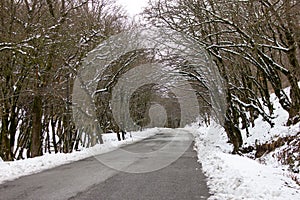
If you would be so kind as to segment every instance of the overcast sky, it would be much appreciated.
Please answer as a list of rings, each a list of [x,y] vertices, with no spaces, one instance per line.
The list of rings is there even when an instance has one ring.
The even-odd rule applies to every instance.
[[[144,8],[147,4],[148,0],[118,0],[116,1],[125,7],[125,8],[131,16],[133,16],[139,13],[143,10],[143,6]]]

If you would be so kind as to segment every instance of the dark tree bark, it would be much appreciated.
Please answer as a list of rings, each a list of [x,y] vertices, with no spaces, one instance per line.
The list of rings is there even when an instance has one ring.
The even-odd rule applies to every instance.
[[[32,129],[30,153],[31,157],[41,156],[42,154],[42,118],[43,114],[42,107],[42,98],[40,95],[36,95],[34,98],[32,113]]]

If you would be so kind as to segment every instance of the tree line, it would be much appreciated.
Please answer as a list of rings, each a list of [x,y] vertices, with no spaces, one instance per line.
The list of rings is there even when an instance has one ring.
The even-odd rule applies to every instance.
[[[124,11],[112,0],[1,0],[0,5],[0,156],[3,160],[23,159],[25,157],[35,157],[47,152],[69,152],[81,145],[93,145],[96,139],[87,134],[82,142],[82,135],[85,130],[77,130],[72,119],[72,92],[75,79],[82,61],[89,52],[110,36],[127,30],[130,26]],[[220,0],[157,0],[150,2],[143,15],[149,24],[189,35],[209,53],[217,67],[224,81],[226,90],[226,106],[224,127],[233,146],[233,153],[240,153],[243,142],[240,130],[255,126],[254,120],[261,116],[273,127],[274,106],[270,99],[270,93],[274,92],[283,108],[290,114],[286,125],[297,123],[300,119],[300,89],[298,85],[300,77],[300,25],[300,2],[293,0],[256,0],[242,1]],[[106,131],[111,129],[116,131],[120,128],[109,120],[109,96],[97,96],[98,111],[97,117],[102,129]],[[130,115],[142,124],[146,123],[149,104],[139,101],[144,97],[136,93],[130,100],[136,109]],[[118,75],[120,63],[112,63],[112,69],[106,73],[112,76]],[[150,85],[149,88],[139,88],[155,102],[159,97],[144,91],[154,90]],[[205,108],[211,106],[205,88]],[[284,89],[287,85],[291,87],[290,95],[285,94]],[[206,109],[202,116],[209,116],[210,109]],[[107,84],[104,79],[97,85]],[[135,64],[136,60],[130,66]]]
[[[150,24],[159,27],[164,27],[187,34],[204,47],[209,53],[218,67],[220,73],[225,82],[226,90],[227,109],[226,109],[224,126],[230,141],[234,146],[233,153],[238,153],[243,143],[240,129],[246,129],[248,133],[248,127],[255,126],[254,120],[261,116],[272,126],[274,106],[270,99],[270,93],[274,92],[281,105],[289,114],[287,125],[294,124],[300,120],[300,89],[298,85],[300,77],[300,2],[293,0],[254,0],[242,1],[220,0],[158,0],[150,2],[150,6],[145,10],[144,15]],[[289,96],[283,91],[286,86],[291,87]]]
[[[74,79],[81,61],[88,52],[108,37],[124,30],[128,27],[127,18],[121,7],[115,4],[115,1],[107,0],[2,0],[0,4],[0,21],[1,25],[0,33],[0,157],[4,160],[22,159],[26,157],[33,157],[41,155],[45,152],[71,152],[76,142],[80,142],[77,136],[73,121],[71,108],[72,100],[71,96]]]

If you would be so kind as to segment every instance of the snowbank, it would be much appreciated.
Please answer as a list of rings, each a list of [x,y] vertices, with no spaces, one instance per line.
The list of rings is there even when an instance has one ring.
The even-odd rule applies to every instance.
[[[246,131],[242,129],[242,133],[244,144],[244,146],[255,146],[256,142],[260,144],[267,143],[265,142],[275,141],[279,138],[283,138],[289,136],[294,136],[300,132],[300,122],[294,125],[286,126],[286,122],[288,121],[288,113],[281,106],[277,97],[273,94],[271,94],[271,100],[274,105],[274,112],[273,116],[276,118],[273,121],[276,126],[272,127],[260,117],[255,120],[255,127],[249,127],[250,138],[246,136]],[[300,181],[300,174],[293,173],[287,171],[291,167],[287,165],[282,165],[282,163],[278,161],[281,160],[277,157],[284,153],[294,153],[292,148],[296,149],[296,146],[292,147],[287,144],[283,146],[278,148],[274,151],[264,155],[260,158],[257,161],[265,164],[272,167],[281,169],[282,171],[286,171],[286,174],[298,177]],[[300,171],[300,166],[298,161],[295,161],[294,171]],[[285,91],[289,96],[289,87]],[[255,157],[250,153],[248,156],[251,157]],[[299,155],[294,155],[295,158]],[[295,153],[297,150],[294,150]]]
[[[275,168],[261,164],[258,162],[249,158],[230,154],[232,147],[227,142],[226,134],[223,128],[213,123],[208,127],[192,127],[188,128],[195,136],[195,149],[197,150],[199,162],[202,163],[203,170],[208,178],[208,186],[212,195],[209,199],[212,200],[236,200],[246,199],[249,200],[275,200],[300,199],[300,187],[279,168]]]
[[[282,165],[278,158],[279,153],[291,147],[286,144],[283,146],[268,154],[264,155],[260,159],[254,160],[248,157],[254,157],[251,153],[244,157],[230,154],[232,150],[231,144],[227,143],[228,139],[224,129],[213,122],[209,127],[199,127],[195,125],[188,128],[195,135],[195,148],[198,153],[199,162],[202,163],[203,169],[208,178],[208,185],[212,196],[209,200],[223,200],[234,199],[238,200],[243,199],[252,200],[277,200],[300,199],[300,187],[291,177],[300,179],[300,174],[288,171],[288,166]],[[270,98],[274,105],[274,127],[272,127],[260,117],[255,120],[255,127],[249,127],[250,136],[247,138],[246,130],[242,130],[242,134],[244,146],[255,146],[255,142],[263,143],[275,140],[280,137],[293,136],[300,132],[300,123],[290,126],[285,126],[288,119],[288,114],[281,106],[276,96],[273,93]],[[289,87],[285,91],[289,96]]]
[[[82,149],[81,151],[71,153],[67,154],[62,153],[54,154],[46,154],[40,157],[30,158],[24,160],[20,160],[11,162],[4,162],[0,157],[0,184],[5,181],[11,180],[27,175],[39,172],[48,169],[61,165],[80,160],[91,156],[105,153],[116,149],[124,145],[130,144],[144,139],[154,135],[158,132],[158,128],[154,128],[139,132],[131,132],[132,137],[130,137],[130,134],[126,134],[126,140],[122,141],[118,141],[115,134],[107,134],[103,135],[104,144],[99,144],[94,146],[94,147]]]

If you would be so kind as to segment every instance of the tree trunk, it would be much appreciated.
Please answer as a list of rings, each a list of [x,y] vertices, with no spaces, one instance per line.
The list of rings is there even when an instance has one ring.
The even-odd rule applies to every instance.
[[[291,87],[290,89],[291,107],[289,111],[289,116],[288,125],[292,124],[296,124],[300,119],[300,89],[298,85],[299,80],[297,76],[297,71],[299,71],[300,69],[300,65],[297,58],[297,51],[296,42],[290,33],[288,32],[286,35],[290,49],[287,55],[292,68],[291,72],[287,75],[287,77],[290,83]]]
[[[3,115],[2,118],[1,139],[0,144],[1,149],[0,150],[0,155],[2,159],[7,161],[12,160],[10,153],[10,144],[8,134],[9,134],[8,129],[8,117],[7,115]]]
[[[17,119],[16,106],[14,106],[16,105],[12,106],[11,115],[9,131],[10,135],[10,146],[9,144],[10,150],[10,159],[13,160],[15,156],[14,154],[14,150],[15,140],[17,128]]]
[[[300,88],[299,88],[297,79],[292,74],[290,78],[288,76],[291,85],[290,92],[291,103],[291,107],[289,111],[289,119],[287,123],[287,125],[295,124],[300,121]]]
[[[52,135],[52,141],[55,153],[58,153],[58,149],[56,139],[56,131],[55,129],[57,120],[54,120],[53,113],[52,116],[51,121]]]
[[[239,153],[239,149],[242,145],[242,138],[240,130],[239,130],[231,120],[232,119],[228,118],[227,117],[231,117],[227,115],[225,121],[224,126],[225,130],[230,141],[233,145],[233,152],[231,153],[235,154]]]
[[[42,154],[42,112],[43,114],[42,107],[42,98],[40,95],[36,95],[34,98],[33,107],[33,111],[32,118],[33,116],[32,123],[33,121],[32,127],[31,146],[30,150],[31,154],[31,157],[41,156]]]

